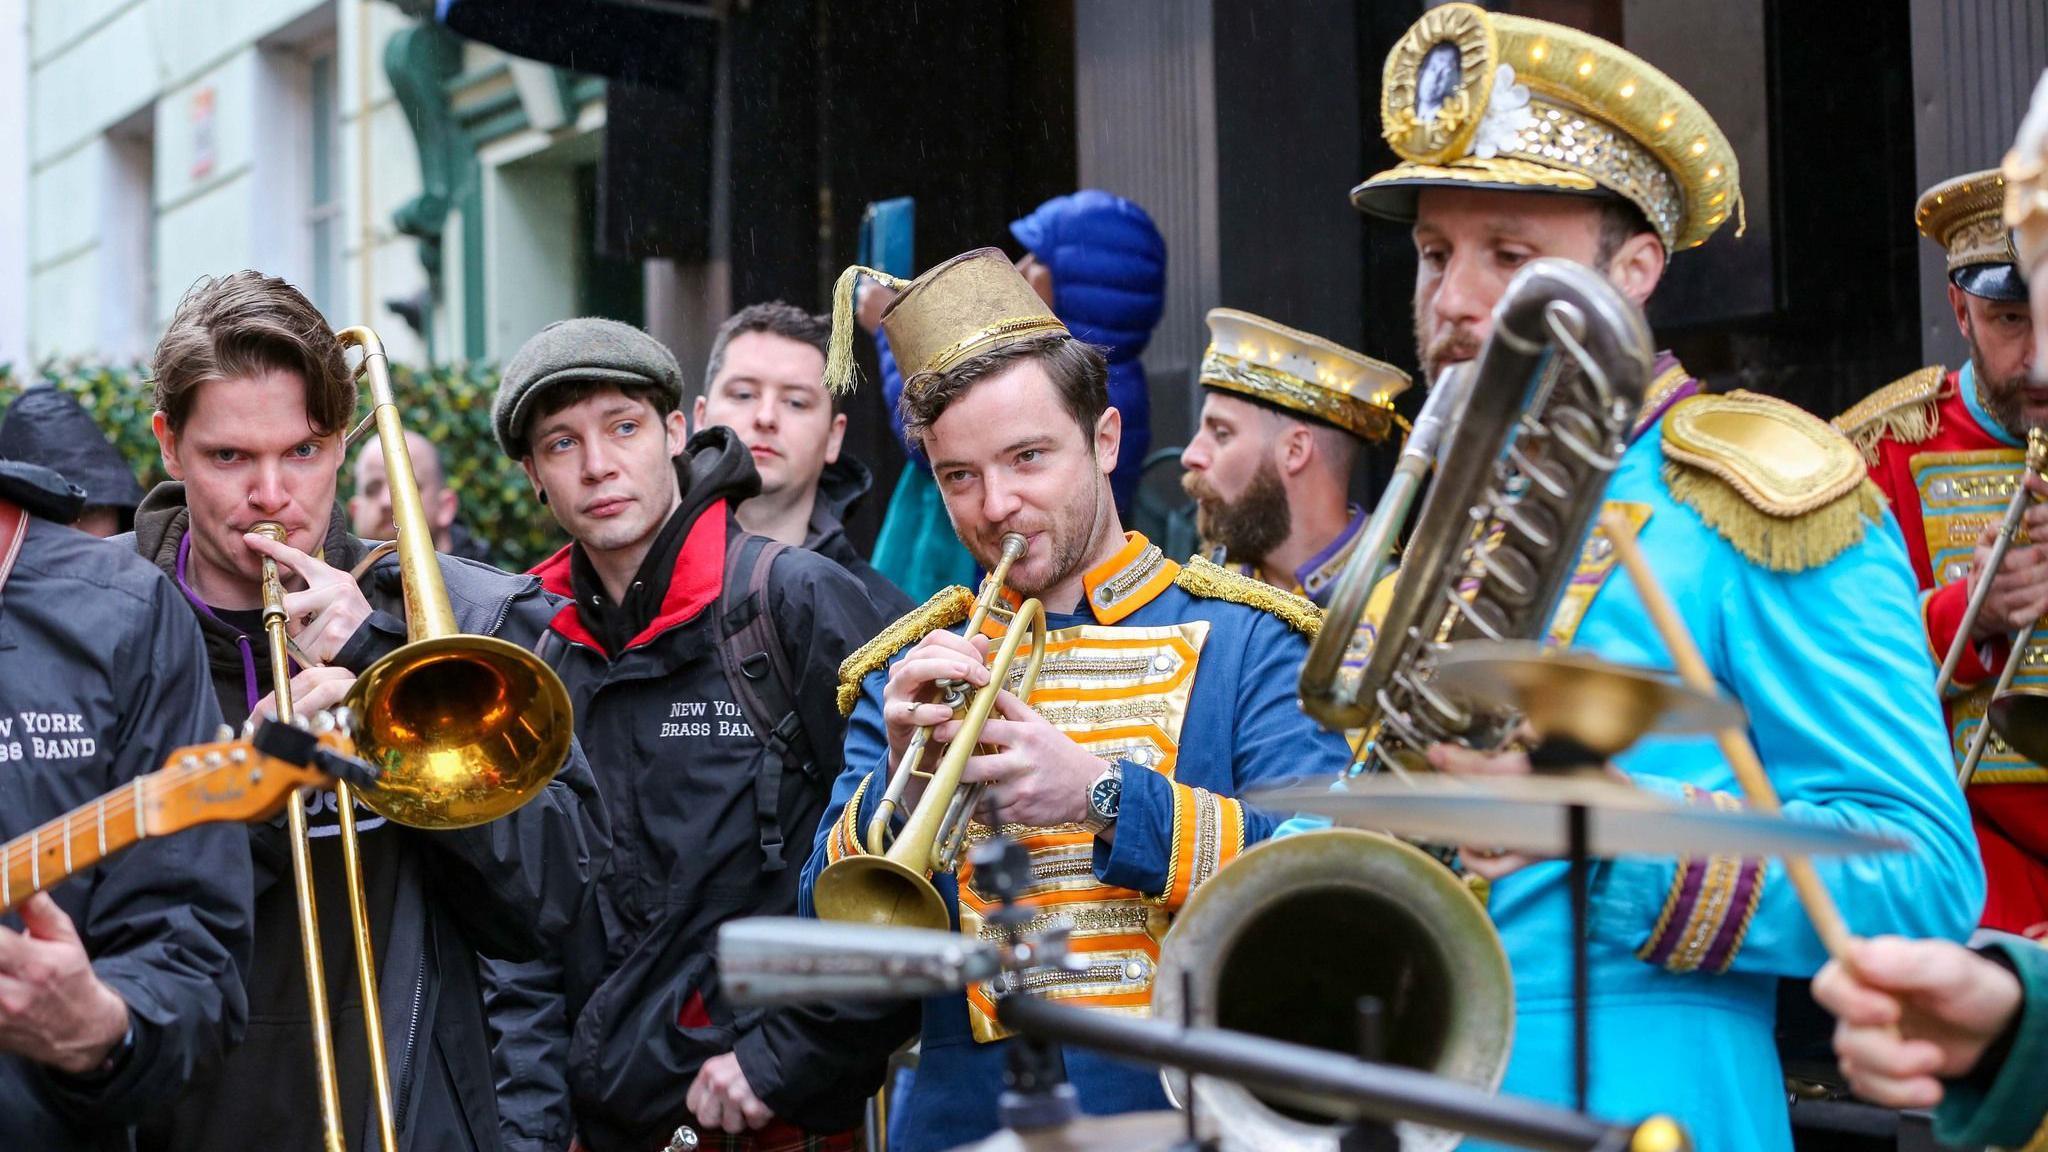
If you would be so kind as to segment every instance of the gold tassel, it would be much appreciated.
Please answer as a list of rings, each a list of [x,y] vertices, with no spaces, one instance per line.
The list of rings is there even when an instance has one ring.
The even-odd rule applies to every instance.
[[[947,628],[966,620],[971,613],[976,594],[956,585],[943,588],[920,606],[891,624],[852,653],[841,663],[836,700],[841,715],[850,716],[858,702],[862,683],[866,675],[885,667],[894,655],[936,629]]]
[[[1798,572],[1824,565],[1863,539],[1867,522],[1880,520],[1886,507],[1881,492],[1867,478],[1843,496],[1808,513],[1792,517],[1775,517],[1757,508],[1731,486],[1706,471],[1666,461],[1662,472],[1673,499],[1695,510],[1706,523],[1748,559],[1771,571]]]
[[[1881,441],[1888,438],[1907,444],[1918,444],[1930,438],[1937,432],[1938,410],[1933,404],[1912,404],[1895,409],[1845,432],[1859,450],[1868,465],[1876,466]]]
[[[893,290],[900,291],[908,287],[910,282],[864,266],[854,265],[848,267],[837,280],[833,292],[832,328],[824,373],[824,382],[829,392],[839,396],[853,392],[857,384],[858,371],[852,352],[855,294],[860,276],[867,275]]]

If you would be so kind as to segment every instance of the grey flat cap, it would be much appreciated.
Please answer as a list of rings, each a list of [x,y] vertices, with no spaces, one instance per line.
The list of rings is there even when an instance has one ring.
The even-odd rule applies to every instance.
[[[543,391],[560,384],[584,382],[650,387],[665,395],[673,408],[680,408],[683,391],[682,373],[676,358],[666,347],[637,327],[608,319],[589,317],[554,322],[529,339],[505,365],[492,408],[494,432],[502,450],[515,460],[527,454],[523,431],[536,399]]]

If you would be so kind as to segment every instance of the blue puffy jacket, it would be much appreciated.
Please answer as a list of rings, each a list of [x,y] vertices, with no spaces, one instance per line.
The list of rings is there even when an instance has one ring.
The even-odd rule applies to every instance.
[[[1149,402],[1144,371],[1139,359],[1164,311],[1166,244],[1148,214],[1136,203],[1100,190],[1088,189],[1049,200],[1010,226],[1013,236],[1052,273],[1055,314],[1081,339],[1102,348],[1108,360],[1109,400],[1121,412],[1123,433],[1119,461],[1112,478],[1118,506],[1126,509],[1150,443]],[[899,405],[903,379],[885,340],[878,340],[885,397],[899,441],[903,438]]]

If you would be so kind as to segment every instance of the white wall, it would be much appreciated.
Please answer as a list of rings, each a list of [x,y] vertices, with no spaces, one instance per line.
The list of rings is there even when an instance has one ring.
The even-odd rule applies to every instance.
[[[0,0],[0,365],[24,363],[28,356],[28,171],[28,0]]]
[[[8,203],[25,204],[25,270],[28,347],[35,356],[128,356],[146,353],[184,291],[198,278],[252,267],[310,285],[308,56],[314,51],[336,50],[343,284],[334,324],[368,323],[380,330],[395,360],[418,362],[425,349],[382,301],[416,292],[426,282],[412,239],[392,232],[390,212],[420,188],[411,134],[382,74],[381,45],[406,19],[391,5],[370,0],[0,0],[0,85],[20,75],[25,92],[26,195],[9,196],[7,111],[24,106],[0,87],[0,361],[8,357]],[[27,9],[25,63],[7,67],[7,28]],[[375,46],[364,88],[357,43]],[[370,195],[368,231],[360,199],[366,187]],[[366,149],[371,179],[360,181]]]

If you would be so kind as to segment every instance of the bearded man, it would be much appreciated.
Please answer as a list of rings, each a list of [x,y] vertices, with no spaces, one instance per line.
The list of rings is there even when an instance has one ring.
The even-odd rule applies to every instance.
[[[1915,211],[1919,230],[1947,250],[1949,300],[1970,356],[1958,370],[1929,365],[1877,391],[1835,420],[1863,451],[1872,478],[1886,494],[1903,531],[1920,587],[1928,642],[1936,660],[1946,654],[1960,626],[2015,485],[2020,483],[2027,432],[2048,425],[2048,387],[2028,379],[2036,354],[2028,291],[1999,215],[2006,189],[1997,170],[1954,177],[1923,192]],[[1982,919],[1984,927],[2038,935],[2048,931],[2048,769],[2026,759],[1993,735],[1966,792],[1990,887]],[[2002,561],[1960,660],[1945,704],[1954,754],[1961,761],[1984,718],[1992,687],[2009,657],[2012,633],[2048,613],[2048,503],[2027,510],[2022,535]],[[2028,477],[2029,488],[2048,496],[2048,483]]]
[[[1205,395],[1197,434],[1182,453],[1184,491],[1197,502],[1197,526],[1209,559],[1322,605],[1367,522],[1366,510],[1348,502],[1350,482],[1361,446],[1383,442],[1395,423],[1391,401],[1411,384],[1405,372],[1334,343],[1246,312],[1218,308],[1207,313],[1212,338],[1198,373]]]

